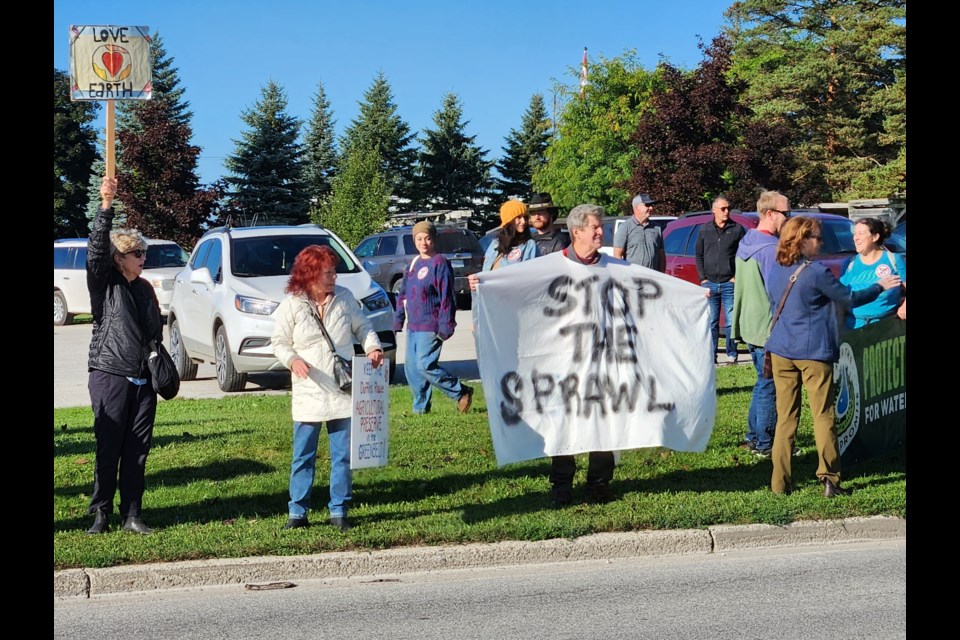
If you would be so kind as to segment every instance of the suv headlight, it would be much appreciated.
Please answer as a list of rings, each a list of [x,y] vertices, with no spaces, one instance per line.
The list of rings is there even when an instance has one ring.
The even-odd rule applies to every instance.
[[[279,303],[271,301],[239,295],[235,296],[235,307],[240,311],[246,313],[264,315],[269,315],[277,308]]]
[[[382,289],[376,293],[364,298],[362,301],[363,304],[369,312],[374,312],[392,306],[386,293]]]

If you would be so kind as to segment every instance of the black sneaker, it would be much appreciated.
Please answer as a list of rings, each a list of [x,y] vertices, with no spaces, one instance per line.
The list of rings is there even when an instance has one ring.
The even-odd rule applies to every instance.
[[[552,486],[550,493],[550,506],[554,509],[560,509],[569,506],[572,502],[571,488],[566,486]]]
[[[754,448],[753,452],[758,458],[765,459],[771,459],[771,453],[772,449],[763,450],[755,449]]]
[[[739,444],[737,448],[749,451],[753,451],[756,449],[756,445],[751,441],[745,440]]]

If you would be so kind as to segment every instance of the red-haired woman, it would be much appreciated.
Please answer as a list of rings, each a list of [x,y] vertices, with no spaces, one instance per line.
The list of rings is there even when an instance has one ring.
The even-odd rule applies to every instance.
[[[272,341],[275,356],[291,371],[292,387],[293,447],[290,483],[289,519],[284,528],[290,529],[308,526],[307,514],[314,477],[319,434],[322,421],[327,424],[331,463],[329,512],[331,523],[345,533],[350,527],[347,518],[348,507],[352,497],[352,474],[350,468],[350,437],[351,397],[339,389],[333,377],[334,358],[320,326],[322,322],[340,355],[352,360],[355,340],[362,345],[374,368],[379,367],[383,359],[380,342],[354,296],[345,288],[336,285],[338,256],[329,246],[311,245],[302,250],[294,262],[286,290],[289,295],[278,305]]]

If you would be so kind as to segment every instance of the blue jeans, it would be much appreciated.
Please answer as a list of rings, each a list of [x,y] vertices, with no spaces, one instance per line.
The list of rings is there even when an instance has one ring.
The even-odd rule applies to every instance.
[[[768,451],[772,448],[777,419],[776,402],[776,394],[774,380],[763,378],[762,374],[765,348],[747,344],[757,375],[757,381],[754,386],[751,402],[748,413],[748,425],[746,440],[753,443],[758,451]]]
[[[737,356],[736,343],[730,336],[731,325],[730,320],[733,314],[734,296],[734,282],[716,283],[708,280],[703,286],[709,289],[711,295],[708,299],[711,316],[710,321],[713,349],[712,353],[715,361],[718,344],[721,302],[726,321],[725,325],[726,353],[733,358]]]
[[[460,380],[448,372],[439,365],[439,358],[443,342],[436,333],[419,331],[408,332],[404,369],[413,397],[413,412],[420,414],[428,412],[431,406],[432,386],[435,386],[452,399],[457,400],[464,391]]]
[[[289,510],[289,518],[300,519],[307,517],[315,472],[319,433],[321,428],[322,422],[295,422],[293,426],[293,451],[289,490],[290,495]],[[331,465],[330,478],[330,500],[328,504],[331,517],[343,517],[347,515],[347,508],[352,498],[352,473],[350,467],[350,417],[327,421]]]

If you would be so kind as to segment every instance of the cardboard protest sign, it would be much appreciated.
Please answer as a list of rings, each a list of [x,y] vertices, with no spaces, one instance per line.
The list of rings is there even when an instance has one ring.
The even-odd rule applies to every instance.
[[[152,94],[149,27],[144,26],[80,25],[70,25],[70,54],[71,100],[143,100],[152,98]]]
[[[374,369],[368,357],[356,356],[353,359],[353,382],[351,399],[353,410],[351,425],[351,448],[350,465],[351,469],[386,466],[388,454],[389,418],[389,359],[384,359],[380,367]]]
[[[479,368],[487,402],[492,437],[498,464],[556,455],[661,446],[681,451],[704,451],[712,431],[716,409],[715,378],[709,323],[710,316],[704,289],[671,276],[605,256],[594,266],[581,265],[556,252],[521,264],[483,273],[474,298]]]

